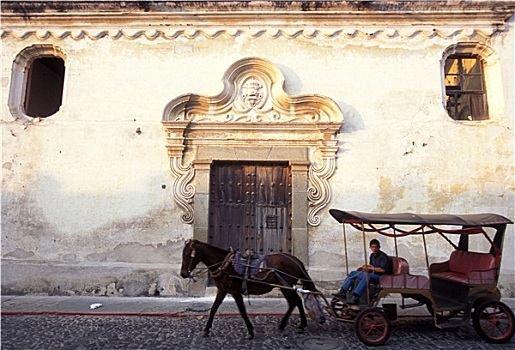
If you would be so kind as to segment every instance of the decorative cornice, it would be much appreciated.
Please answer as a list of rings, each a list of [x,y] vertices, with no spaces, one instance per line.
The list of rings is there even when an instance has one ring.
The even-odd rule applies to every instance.
[[[45,40],[49,39],[96,40],[107,38],[114,40],[122,39],[173,40],[179,38],[193,39],[200,37],[212,39],[221,36],[234,37],[238,36],[280,38],[336,38],[376,40],[451,38],[470,39],[488,38],[493,32],[504,30],[504,24],[515,14],[515,0],[496,1],[478,0],[470,1],[448,0],[392,1],[284,1],[280,0],[240,1],[108,1],[104,0],[90,1],[75,0],[57,1],[17,1],[3,0],[1,8],[1,37],[22,40],[30,39]]]
[[[461,25],[465,23],[486,23],[497,25],[504,23],[515,13],[515,0],[475,0],[471,1],[449,0],[389,1],[382,0],[334,1],[235,0],[216,1],[136,1],[126,0],[120,1],[98,0],[94,1],[74,0],[46,1],[33,0],[29,1],[17,1],[3,0],[1,9],[3,21],[20,20],[34,24],[48,25],[55,20],[60,21],[99,23],[110,23],[115,20],[131,23],[137,22],[151,24],[157,23],[172,25],[181,23],[189,25],[220,20],[224,22],[231,21],[247,25],[249,21],[267,22],[276,21],[284,22],[286,18],[309,26],[314,20],[331,26],[331,22],[359,24],[372,23],[403,23],[413,25],[443,23]]]
[[[472,28],[460,29],[453,28],[447,29],[421,28],[383,29],[374,28],[366,29],[338,28],[305,29],[301,28],[263,28],[232,28],[228,29],[212,28],[194,28],[186,29],[182,28],[168,29],[78,29],[71,30],[67,29],[42,29],[38,30],[16,29],[0,29],[0,38],[5,39],[10,38],[20,41],[34,39],[39,41],[52,40],[64,40],[71,39],[75,41],[86,40],[98,40],[108,38],[112,40],[131,40],[144,39],[152,41],[157,40],[175,40],[179,38],[184,38],[191,40],[198,38],[215,39],[219,37],[238,37],[245,36],[252,39],[261,38],[277,39],[282,37],[289,39],[338,39],[395,42],[394,41],[439,39],[450,40],[474,40],[483,42],[499,29],[495,28],[476,29]]]

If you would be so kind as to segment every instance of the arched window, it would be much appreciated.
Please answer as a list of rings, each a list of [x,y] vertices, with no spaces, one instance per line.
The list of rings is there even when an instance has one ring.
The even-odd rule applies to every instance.
[[[28,70],[27,77],[26,91],[24,105],[24,109],[27,115],[33,117],[46,117],[52,115],[58,111],[61,105],[62,101],[64,78],[65,69],[64,60],[58,57],[43,57],[33,60]]]
[[[62,104],[66,69],[65,62],[66,57],[60,49],[51,45],[34,45],[23,50],[16,58],[13,63],[11,86],[9,100],[9,107],[13,116],[17,119],[28,120],[35,118],[46,118],[58,112]]]
[[[481,60],[478,56],[467,54],[452,54],[445,61],[445,78],[446,100],[446,108],[450,117],[456,120],[483,120],[488,119],[488,108],[483,69],[483,64]]]
[[[500,77],[496,77],[499,67],[499,60],[492,50],[486,46],[478,43],[459,43],[450,47],[444,53],[442,59],[444,90],[444,104],[449,116],[453,119],[459,121],[478,121],[491,119],[492,111],[499,111],[502,105],[498,98],[493,97],[493,91],[499,89]]]

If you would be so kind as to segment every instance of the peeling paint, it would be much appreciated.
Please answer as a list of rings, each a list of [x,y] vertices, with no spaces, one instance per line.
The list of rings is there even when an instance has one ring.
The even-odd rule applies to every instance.
[[[34,252],[30,251],[26,251],[19,248],[17,248],[13,251],[5,254],[3,256],[7,258],[11,258],[24,259],[31,258],[35,256]]]
[[[399,200],[403,198],[405,190],[404,188],[395,184],[392,179],[384,176],[379,177],[379,196],[378,203],[375,210],[378,212],[389,212],[395,209]]]

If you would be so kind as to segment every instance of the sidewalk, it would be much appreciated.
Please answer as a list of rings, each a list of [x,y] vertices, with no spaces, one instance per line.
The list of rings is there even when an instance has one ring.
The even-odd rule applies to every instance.
[[[134,316],[156,316],[183,317],[189,315],[207,315],[214,300],[214,296],[198,298],[194,297],[187,298],[173,297],[105,297],[79,296],[1,296],[1,314],[21,314],[32,315],[43,314],[66,315],[100,315],[111,316],[115,315]],[[287,308],[287,302],[284,298],[245,297],[245,305],[249,315],[283,315]],[[401,300],[394,297],[386,297],[384,303],[397,303],[398,315],[422,315],[427,314],[426,307],[420,307],[404,310],[400,309]],[[232,297],[228,295],[218,310],[217,315],[239,315],[239,311]],[[501,300],[515,310],[515,298],[505,298]],[[296,308],[293,313],[298,313]]]
[[[159,316],[172,316],[179,317],[189,315],[203,315],[208,314],[214,301],[214,296],[201,298],[193,297],[189,298],[171,297],[110,297],[73,296],[1,296],[1,314],[23,314],[34,315],[39,314],[110,315]],[[282,298],[260,298],[251,297],[249,305],[249,299],[245,297],[245,306],[249,314],[264,314],[268,315],[283,314],[287,308],[287,301]],[[234,315],[240,315],[232,296],[227,296],[216,314]]]

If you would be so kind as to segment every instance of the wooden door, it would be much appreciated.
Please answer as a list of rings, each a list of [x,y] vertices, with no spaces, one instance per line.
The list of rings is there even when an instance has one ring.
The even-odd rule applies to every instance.
[[[232,162],[213,162],[210,176],[209,243],[222,248],[244,251],[250,249],[259,254],[267,254],[275,252],[284,252],[291,253],[291,196],[292,190],[290,169],[288,163],[254,163]]]

